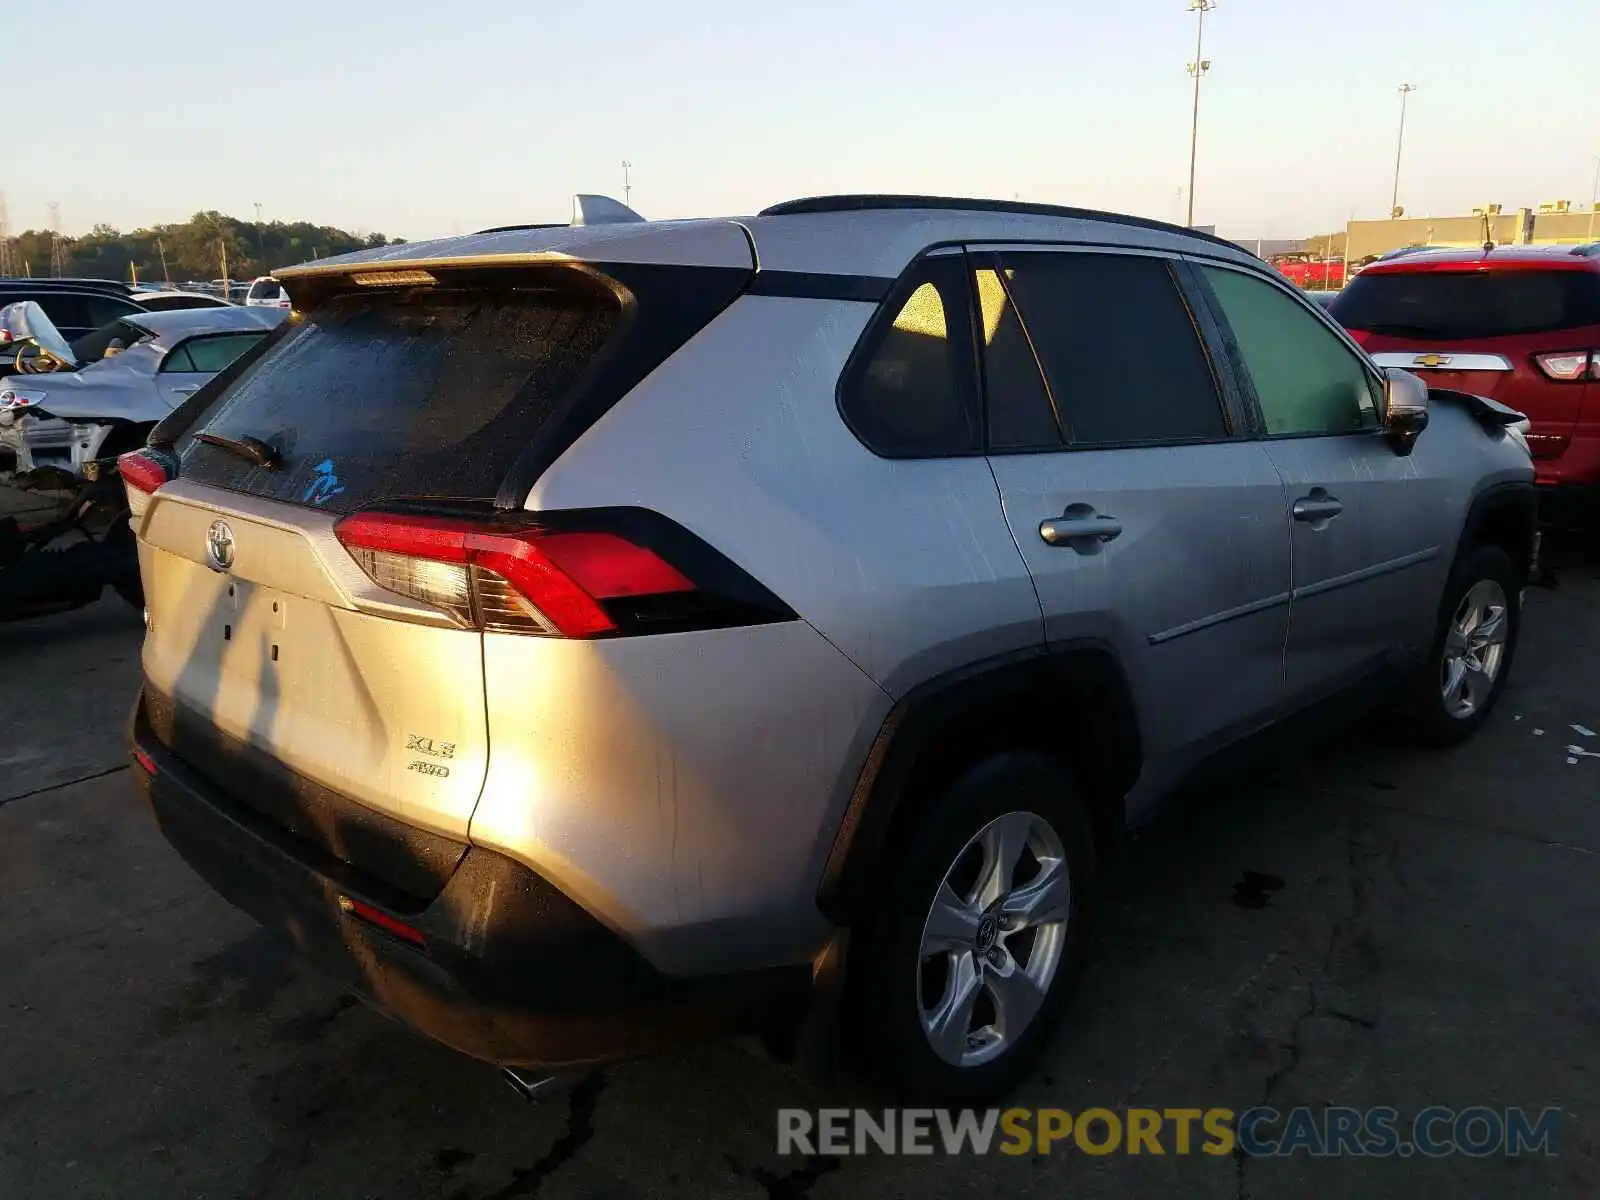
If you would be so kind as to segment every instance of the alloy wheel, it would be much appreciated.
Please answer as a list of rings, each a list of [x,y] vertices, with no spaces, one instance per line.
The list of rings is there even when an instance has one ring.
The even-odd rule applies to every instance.
[[[1493,579],[1483,579],[1466,592],[1452,620],[1446,635],[1441,672],[1441,691],[1446,713],[1456,719],[1465,719],[1478,710],[1490,696],[1504,660],[1509,627],[1507,596],[1501,585]]]
[[[944,876],[923,927],[916,983],[919,1014],[930,1046],[944,1061],[964,1068],[994,1060],[1016,1042],[1039,1012],[1060,965],[1072,914],[1072,879],[1062,840],[1050,823],[1038,814],[1018,811],[997,817],[966,844]]]

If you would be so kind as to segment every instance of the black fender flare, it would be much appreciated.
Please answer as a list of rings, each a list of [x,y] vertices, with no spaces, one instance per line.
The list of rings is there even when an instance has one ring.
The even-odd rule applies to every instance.
[[[1100,741],[1108,759],[1093,765],[1108,777],[1117,802],[1115,824],[1122,827],[1121,798],[1138,774],[1142,755],[1136,709],[1131,689],[1112,648],[1104,642],[1086,640],[1057,646],[1032,648],[971,664],[924,681],[901,697],[888,712],[855,780],[828,854],[815,899],[820,909],[836,926],[849,926],[867,900],[891,842],[896,819],[909,795],[918,764],[944,733],[964,716],[1020,700],[1031,694],[1056,693],[1067,701],[1075,694],[1097,697],[1095,720],[1112,722],[1127,736]],[[1064,749],[1090,726],[1088,722],[1075,722],[1066,706],[1050,715],[1062,725]]]

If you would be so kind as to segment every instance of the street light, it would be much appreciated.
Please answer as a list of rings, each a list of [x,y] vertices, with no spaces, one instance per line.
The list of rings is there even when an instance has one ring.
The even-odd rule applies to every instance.
[[[623,160],[621,164],[624,174],[624,204],[631,207],[631,185],[629,172],[631,171],[632,163],[627,160]]]
[[[261,214],[263,206],[261,202],[254,202],[254,207],[256,211],[256,222],[258,237],[258,251],[260,258],[260,269],[264,274],[267,269],[264,247],[264,233]]]
[[[1188,72],[1194,78],[1189,174],[1186,225],[1192,228],[1194,224],[1194,192],[1197,150],[1198,116],[1201,77],[1209,71],[1211,62],[1203,57],[1203,39],[1204,17],[1206,13],[1215,9],[1217,0],[1189,0],[1188,9],[1197,13],[1197,36],[1195,60],[1188,64]]]
[[[1592,243],[1595,239],[1595,225],[1596,213],[1600,208],[1600,155],[1595,155],[1596,169],[1594,181],[1592,188],[1588,235],[1588,240]]]
[[[1418,89],[1410,83],[1403,83],[1398,89],[1401,99],[1400,114],[1393,188],[1390,213],[1391,219],[1396,219],[1400,214],[1398,202],[1398,194],[1407,102],[1408,95]]]

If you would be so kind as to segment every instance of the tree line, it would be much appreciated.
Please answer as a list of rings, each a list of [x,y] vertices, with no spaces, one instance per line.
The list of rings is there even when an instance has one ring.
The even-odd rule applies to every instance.
[[[223,277],[224,259],[228,278],[245,280],[283,266],[361,249],[405,242],[377,233],[363,235],[307,222],[269,221],[260,224],[205,210],[184,223],[166,224],[124,232],[100,223],[87,236],[61,236],[62,275],[129,280],[134,267],[140,282],[205,281]],[[8,268],[13,275],[53,275],[53,232],[46,230],[28,230],[10,239]]]

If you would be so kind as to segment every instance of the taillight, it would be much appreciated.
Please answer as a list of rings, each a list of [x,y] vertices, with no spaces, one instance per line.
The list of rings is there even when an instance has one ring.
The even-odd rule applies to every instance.
[[[163,484],[169,481],[170,477],[166,468],[162,463],[142,451],[132,451],[117,457],[117,472],[127,485],[146,495],[151,495]]]
[[[1543,373],[1554,381],[1579,381],[1589,377],[1593,368],[1596,378],[1600,378],[1600,351],[1560,351],[1536,354],[1535,361]]]
[[[461,627],[573,638],[676,628],[693,628],[792,617],[774,597],[769,604],[755,603],[712,580],[709,588],[690,578],[662,554],[617,530],[503,524],[446,517],[361,511],[338,522],[336,535],[370,579],[381,587],[445,611]],[[739,570],[718,556],[710,560],[714,577]]]

